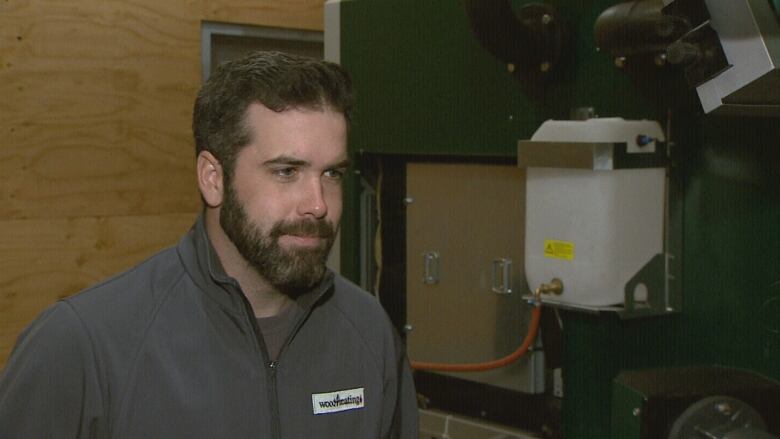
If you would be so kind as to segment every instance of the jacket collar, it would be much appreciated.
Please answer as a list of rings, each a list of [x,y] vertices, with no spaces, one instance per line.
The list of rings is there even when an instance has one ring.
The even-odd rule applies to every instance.
[[[244,306],[243,294],[237,281],[226,273],[222,264],[208,237],[205,225],[205,215],[201,213],[188,233],[183,236],[177,247],[180,259],[189,275],[205,294],[224,308],[237,312],[243,312]],[[334,273],[328,269],[323,279],[315,288],[297,297],[296,302],[301,308],[307,311],[315,306],[320,300],[324,300],[333,287]]]

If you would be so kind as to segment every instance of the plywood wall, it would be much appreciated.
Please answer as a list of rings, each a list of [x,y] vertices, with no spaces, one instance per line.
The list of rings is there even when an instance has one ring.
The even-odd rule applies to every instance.
[[[129,266],[176,242],[192,223],[200,207],[194,176],[194,151],[190,129],[192,103],[201,81],[200,58],[200,29],[202,20],[321,30],[323,0],[138,0],[118,1],[96,0],[53,1],[35,0],[0,0],[0,367],[5,361],[19,332],[46,306]]]

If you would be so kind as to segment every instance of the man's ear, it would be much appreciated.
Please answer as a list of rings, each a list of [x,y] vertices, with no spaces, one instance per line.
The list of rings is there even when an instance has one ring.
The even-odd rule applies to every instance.
[[[199,189],[203,199],[208,207],[217,207],[222,204],[224,195],[224,178],[223,167],[217,158],[211,153],[207,151],[203,151],[198,154],[197,161],[197,178]]]

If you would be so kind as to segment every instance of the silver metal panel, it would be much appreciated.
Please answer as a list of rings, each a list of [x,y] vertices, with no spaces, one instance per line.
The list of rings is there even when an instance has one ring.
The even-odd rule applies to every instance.
[[[626,151],[626,145],[618,143],[519,140],[517,163],[520,168],[548,168],[581,169],[603,171],[630,168],[641,168],[664,167],[666,160],[661,150],[656,150],[638,153],[634,152],[630,153]]]
[[[340,38],[341,34],[340,30],[341,22],[341,4],[343,0],[326,0],[324,7],[324,59],[336,63],[340,63]]]
[[[780,76],[777,71],[780,60],[780,26],[768,0],[705,0],[711,19],[710,25],[717,32],[727,59],[731,67],[715,77],[696,88],[705,113],[714,112],[753,115],[773,115],[780,114]]]
[[[578,169],[610,170],[614,168],[613,164],[614,144],[610,143],[547,142],[530,141],[522,140],[518,142],[518,166],[522,168],[535,167],[544,167]]]
[[[522,297],[527,288],[524,281],[524,237],[525,170],[512,166],[461,164],[429,164],[409,163],[407,167],[407,197],[414,200],[407,206],[407,254],[407,322],[411,329],[406,338],[411,360],[446,363],[470,363],[491,361],[509,355],[523,342],[530,319],[531,308]],[[528,353],[513,365],[491,371],[468,373],[447,373],[452,376],[527,393],[544,392],[544,372],[543,353],[539,350]],[[511,273],[500,272],[498,287],[495,282],[497,274],[495,260],[503,260],[501,267],[511,268]]]

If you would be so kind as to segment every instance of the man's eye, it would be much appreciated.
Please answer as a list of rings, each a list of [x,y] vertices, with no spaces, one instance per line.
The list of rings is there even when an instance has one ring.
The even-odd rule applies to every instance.
[[[345,171],[341,169],[330,169],[332,170],[328,170],[323,174],[327,177],[336,180],[340,180],[344,177]]]
[[[290,168],[282,168],[274,170],[274,174],[280,177],[287,178],[294,177],[297,173],[297,169],[292,167],[288,167]]]

